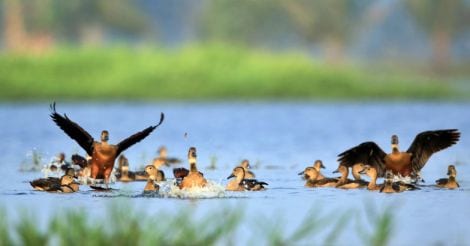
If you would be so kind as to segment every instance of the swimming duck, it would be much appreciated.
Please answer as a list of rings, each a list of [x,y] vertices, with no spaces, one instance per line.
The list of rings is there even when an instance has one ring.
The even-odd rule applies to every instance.
[[[397,182],[393,182],[393,175],[392,171],[388,170],[387,169],[384,180],[384,184],[382,186],[379,191],[382,193],[397,193],[402,192],[405,190],[404,187],[400,186]]]
[[[231,175],[227,177],[227,179],[231,179],[231,178],[235,177],[235,179],[229,182],[226,187],[226,190],[231,191],[246,191],[244,190],[252,191],[256,191],[263,190],[267,189],[263,186],[265,185],[269,185],[265,182],[261,182],[254,179],[245,179],[245,170],[241,167],[235,167]]]
[[[197,167],[196,166],[196,158],[197,156],[195,147],[191,147],[188,152],[188,160],[190,165],[190,169],[187,176],[184,177],[179,185],[181,189],[185,188],[198,187],[203,187],[207,184],[207,180],[204,178],[202,173],[198,171]]]
[[[315,167],[307,167],[301,172],[297,174],[299,175],[303,175],[303,177],[306,181],[305,186],[308,187],[335,187],[337,184],[339,179],[326,177],[322,179],[318,179],[319,173]]]
[[[145,172],[147,173],[147,177],[150,179],[154,180],[158,182],[165,181],[165,175],[163,171],[156,168],[152,165],[147,165],[145,168]]]
[[[391,170],[394,175],[400,175],[404,177],[416,176],[424,166],[432,154],[449,147],[457,143],[460,137],[460,132],[456,129],[447,129],[445,130],[426,131],[418,134],[411,145],[406,152],[400,152],[398,145],[398,137],[395,135],[392,136],[391,141],[392,153],[386,154],[375,142],[364,142],[338,155],[340,164],[349,167],[359,163],[376,167],[378,177],[384,177],[386,170]]]
[[[30,182],[31,185],[35,190],[53,192],[60,192],[69,193],[74,192],[79,190],[79,188],[78,184],[74,182],[74,180],[73,176],[68,175],[64,175],[60,178],[57,178],[53,177],[37,179]]]
[[[305,186],[308,187],[317,187],[315,181],[317,181],[317,179],[319,172],[313,167],[306,167],[303,172],[298,173],[298,175],[302,175],[303,177],[306,181]]]
[[[147,173],[148,177],[147,183],[145,187],[144,188],[144,193],[154,192],[159,191],[159,185],[155,182],[159,181],[163,181],[165,180],[163,172],[160,172],[162,171],[156,169],[153,165],[147,165],[145,168],[145,172]]]
[[[456,177],[457,173],[456,169],[454,165],[449,165],[448,168],[448,173],[447,171],[448,178],[443,178],[436,180],[436,186],[444,188],[453,189],[459,188],[460,187],[458,182],[456,181]]]
[[[123,140],[116,145],[108,144],[109,137],[109,133],[107,130],[103,130],[101,134],[101,141],[95,141],[91,135],[76,123],[71,120],[65,115],[63,116],[57,113],[54,102],[51,106],[51,118],[67,135],[73,139],[86,151],[88,155],[92,157],[91,162],[91,177],[94,182],[99,175],[103,176],[105,181],[106,186],[108,186],[111,173],[113,170],[115,159],[126,149],[147,137],[150,133],[162,123],[164,119],[164,114],[161,113],[160,121],[157,125],[151,126]]]
[[[251,171],[247,169],[250,169],[251,167],[249,161],[245,159],[246,160],[243,160],[239,166],[243,168],[245,172],[245,178],[247,179],[251,179],[255,177],[255,174]]]
[[[161,146],[157,151],[158,152],[158,156],[157,159],[159,159],[163,160],[165,165],[170,166],[168,165],[174,164],[181,163],[181,160],[177,158],[168,157],[168,152],[166,147],[165,146]]]

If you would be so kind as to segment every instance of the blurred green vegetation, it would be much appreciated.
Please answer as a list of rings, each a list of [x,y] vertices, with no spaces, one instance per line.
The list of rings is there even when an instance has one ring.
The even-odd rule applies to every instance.
[[[336,212],[328,214],[323,213],[317,206],[311,209],[297,226],[289,225],[290,229],[286,227],[281,214],[274,217],[265,217],[261,214],[255,218],[246,219],[242,209],[225,207],[198,216],[194,207],[183,208],[175,214],[161,211],[149,216],[144,216],[125,202],[120,205],[113,203],[107,207],[102,219],[95,218],[82,209],[69,208],[60,210],[45,221],[40,222],[37,218],[37,214],[22,209],[19,218],[13,220],[6,214],[4,209],[0,209],[0,245],[106,245],[110,244],[117,245],[237,245],[243,243],[254,244],[283,245],[317,244],[324,245],[338,245],[347,225],[351,222],[353,211]],[[374,214],[377,218],[368,225],[358,224],[359,227],[372,228],[359,237],[368,245],[387,245],[392,235],[389,228],[394,227],[392,213],[389,208],[382,213]],[[381,222],[385,217],[388,221],[386,225]]]
[[[106,48],[60,48],[42,55],[8,53],[0,56],[0,101],[74,100],[204,100],[233,99],[303,100],[400,99],[437,99],[462,98],[450,82],[438,77],[431,78],[416,74],[404,72],[400,73],[379,72],[370,67],[367,69],[346,65],[329,66],[296,52],[266,52],[262,50],[242,48],[220,44],[190,46],[172,51],[167,49],[118,47]]]

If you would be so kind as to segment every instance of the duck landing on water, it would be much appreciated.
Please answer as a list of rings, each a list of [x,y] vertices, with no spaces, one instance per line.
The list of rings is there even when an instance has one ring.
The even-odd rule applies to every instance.
[[[391,139],[391,146],[392,152],[389,154],[385,153],[375,142],[364,142],[338,155],[340,165],[350,167],[358,163],[373,166],[377,171],[378,177],[384,177],[387,170],[393,171],[393,175],[399,175],[404,178],[409,177],[418,177],[421,170],[433,154],[439,151],[447,148],[457,143],[460,137],[460,132],[456,129],[448,129],[444,130],[439,130],[420,132],[415,138],[411,145],[406,152],[400,152],[399,145],[398,136],[393,135]]]

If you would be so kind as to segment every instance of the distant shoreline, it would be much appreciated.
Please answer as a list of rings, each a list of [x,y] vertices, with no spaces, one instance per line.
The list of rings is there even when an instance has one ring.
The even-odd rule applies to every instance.
[[[272,101],[276,100],[303,101],[412,100],[467,101],[470,89],[463,89],[448,80],[401,72],[384,72],[344,65],[334,67],[319,63],[302,54],[296,53],[270,53],[262,51],[218,45],[188,47],[177,51],[162,50],[155,48],[134,49],[130,48],[79,49],[63,48],[41,56],[12,54],[3,54],[0,58],[0,102],[28,102],[58,100],[69,101],[170,101]]]

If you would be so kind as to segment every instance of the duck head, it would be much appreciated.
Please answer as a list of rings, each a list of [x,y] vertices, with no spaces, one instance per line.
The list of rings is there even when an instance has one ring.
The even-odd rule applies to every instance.
[[[230,178],[236,177],[238,179],[243,179],[245,175],[245,172],[243,168],[241,167],[238,167],[234,168],[231,175],[226,178],[228,179],[232,179]]]
[[[147,165],[145,168],[145,172],[148,174],[149,178],[149,179],[154,180],[156,179],[157,173],[157,169],[152,165]]]
[[[449,164],[448,169],[447,175],[451,177],[456,177],[457,172],[455,167],[454,165],[450,165]]]
[[[103,130],[101,133],[101,142],[107,142],[109,139],[109,132],[107,130]]]
[[[242,161],[240,166],[246,169],[250,169],[251,167],[249,161],[245,159],[245,160]]]
[[[364,168],[358,173],[363,174],[364,174],[370,177],[371,178],[376,178],[377,176],[377,170],[373,167],[369,165],[364,165]]]
[[[74,179],[73,176],[67,175],[65,175],[61,177],[60,182],[61,185],[71,185],[69,184],[73,183]]]
[[[325,167],[322,162],[321,160],[316,160],[314,163],[313,167],[318,171],[320,171],[320,169],[325,169]]]
[[[304,178],[307,180],[314,180],[316,179],[318,175],[318,171],[313,167],[306,167],[305,170],[297,174],[300,175],[304,175]]]

